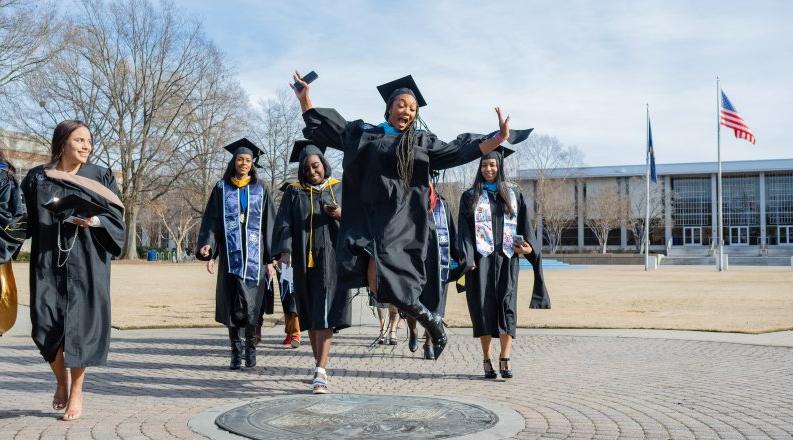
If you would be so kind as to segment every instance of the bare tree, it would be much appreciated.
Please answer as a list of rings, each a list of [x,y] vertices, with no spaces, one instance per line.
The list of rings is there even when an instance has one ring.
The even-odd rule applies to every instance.
[[[275,98],[267,100],[261,100],[251,119],[251,131],[257,139],[253,141],[264,151],[259,162],[263,167],[260,171],[260,177],[267,185],[276,199],[280,199],[280,193],[276,190],[281,183],[289,179],[295,167],[289,165],[289,157],[294,141],[302,137],[302,129],[304,125],[301,110],[291,91],[286,89],[279,89]]]
[[[210,67],[194,91],[194,99],[201,103],[192,113],[186,116],[185,123],[180,126],[180,135],[185,141],[182,148],[177,152],[178,160],[170,165],[171,170],[168,175],[179,174],[182,164],[186,164],[184,178],[180,179],[179,191],[190,195],[186,200],[191,209],[198,215],[202,213],[216,181],[219,180],[230,158],[228,154],[222,147],[247,134],[248,97],[230,70],[221,63]],[[171,186],[169,182],[165,182],[166,186]]]
[[[68,38],[66,48],[40,73],[25,79],[26,101],[17,108],[26,130],[35,132],[45,139],[56,122],[64,119],[81,118],[92,128],[95,141],[94,160],[120,172],[121,198],[126,207],[127,238],[124,258],[137,259],[137,216],[143,203],[161,197],[168,189],[162,185],[163,176],[172,181],[181,177],[193,161],[178,154],[185,145],[193,141],[193,136],[187,136],[189,126],[195,119],[194,113],[203,106],[202,94],[196,92],[214,66],[223,62],[219,53],[204,36],[199,23],[188,19],[167,0],[155,6],[148,0],[119,0],[111,2],[82,0],[82,13]]]
[[[200,220],[200,216],[195,213],[187,199],[182,193],[174,191],[150,203],[148,206],[158,217],[161,223],[167,232],[169,239],[173,241],[176,249],[176,261],[183,261],[185,253],[184,248],[185,240],[190,234]]]
[[[54,2],[30,0],[0,0],[0,97],[8,92],[7,87],[11,84],[16,82],[49,60],[62,46],[58,44],[60,39],[56,37],[62,26],[57,14],[57,10]]]
[[[555,254],[561,243],[562,232],[575,221],[575,201],[574,190],[564,181],[556,181],[553,180],[544,182],[542,196],[538,202],[538,205],[542,206],[543,218],[543,231],[546,238],[549,250],[551,254]]]
[[[607,245],[609,233],[627,222],[628,214],[628,202],[626,196],[619,194],[616,187],[609,186],[596,191],[587,191],[586,225],[593,231],[604,254],[607,252]]]
[[[538,222],[545,217],[545,209],[550,208],[552,204],[556,205],[557,200],[547,200],[559,195],[556,188],[545,190],[552,179],[555,185],[563,185],[566,180],[575,177],[573,169],[582,165],[583,161],[583,154],[578,147],[564,144],[556,137],[542,134],[534,134],[528,138],[517,152],[522,168],[527,168],[532,170],[534,174],[531,178],[536,181],[535,192],[536,214],[534,220],[535,229]]]
[[[638,184],[629,187],[630,199],[630,214],[628,217],[626,225],[632,233],[634,237],[634,244],[638,253],[643,253],[646,245],[645,234],[645,223],[647,194],[644,179],[632,179],[631,181]],[[656,224],[662,222],[664,215],[664,200],[663,189],[660,184],[650,183],[650,225]]]

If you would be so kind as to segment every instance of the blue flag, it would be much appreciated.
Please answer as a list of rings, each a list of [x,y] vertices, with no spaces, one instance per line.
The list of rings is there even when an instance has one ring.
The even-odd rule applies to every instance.
[[[652,182],[657,183],[657,179],[655,163],[654,151],[652,138],[650,121],[648,115],[648,126],[647,131],[648,135],[647,144],[647,153],[649,157],[650,175]]]

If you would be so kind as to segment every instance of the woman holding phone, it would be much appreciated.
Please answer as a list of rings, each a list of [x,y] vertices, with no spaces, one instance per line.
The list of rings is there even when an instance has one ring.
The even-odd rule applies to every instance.
[[[292,265],[293,288],[300,324],[308,332],[315,362],[312,390],[316,394],[328,393],[328,378],[326,370],[334,327],[349,327],[351,323],[351,311],[347,296],[336,292],[337,275],[335,245],[342,213],[341,205],[342,199],[341,182],[331,176],[331,168],[320,149],[308,141],[296,141],[289,162],[298,162],[298,181],[287,186],[276,218],[274,254],[279,255],[281,264]],[[329,316],[331,307],[342,312]]]
[[[550,309],[550,301],[543,280],[539,244],[535,242],[526,201],[518,188],[506,182],[503,159],[514,151],[501,147],[483,157],[473,186],[461,195],[458,225],[459,243],[464,256],[467,272],[465,276],[466,297],[473,328],[473,336],[480,339],[485,378],[492,379],[498,377],[490,359],[492,338],[498,338],[500,342],[499,368],[502,378],[511,378],[513,374],[510,363],[512,339],[516,336],[517,314],[517,290],[519,270],[519,256],[524,256],[534,267],[534,284],[530,308]]]
[[[82,412],[82,393],[86,367],[106,365],[110,339],[110,261],[121,254],[125,238],[124,207],[117,194],[115,179],[111,170],[89,163],[92,150],[92,133],[82,121],[68,120],[58,124],[53,133],[51,159],[49,163],[30,169],[22,184],[28,216],[28,235],[31,239],[30,274],[30,308],[33,339],[44,359],[49,363],[57,382],[52,404],[54,410],[65,410],[62,417],[66,422],[79,419]]]
[[[377,86],[385,104],[384,121],[376,126],[359,120],[348,121],[334,109],[314,107],[310,94],[310,86],[295,71],[293,89],[300,103],[306,125],[302,134],[316,143],[343,151],[345,201],[356,209],[341,219],[337,249],[340,290],[366,286],[375,294],[378,302],[391,304],[423,325],[432,337],[434,355],[439,358],[447,343],[448,339],[440,315],[431,312],[419,299],[426,284],[427,270],[434,270],[427,261],[433,216],[429,210],[430,171],[455,167],[473,161],[495,149],[504,140],[522,140],[527,133],[509,131],[509,118],[503,118],[500,108],[495,109],[498,119],[498,130],[488,135],[464,133],[448,144],[426,129],[419,116],[419,108],[427,104],[411,75]]]

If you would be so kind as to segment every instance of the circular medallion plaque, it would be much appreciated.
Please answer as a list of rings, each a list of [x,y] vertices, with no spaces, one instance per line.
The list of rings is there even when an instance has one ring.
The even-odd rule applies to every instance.
[[[499,417],[495,412],[478,405],[440,398],[407,396],[336,394],[322,396],[306,395],[285,397],[252,402],[223,412],[214,420],[218,427],[237,435],[254,439],[330,439],[349,438],[372,439],[392,439],[451,438],[469,436],[494,428],[499,422]]]

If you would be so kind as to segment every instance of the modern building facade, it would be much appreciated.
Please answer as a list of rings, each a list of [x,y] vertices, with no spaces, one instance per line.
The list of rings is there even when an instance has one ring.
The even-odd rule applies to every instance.
[[[723,234],[725,247],[739,250],[747,255],[755,251],[761,256],[780,248],[793,249],[793,159],[722,162],[723,210]],[[662,252],[682,248],[712,249],[717,246],[718,234],[717,228],[718,196],[717,162],[657,165],[658,183],[651,183],[651,250]],[[532,198],[540,175],[544,175],[546,182],[555,181],[564,188],[563,192],[572,202],[570,225],[562,234],[561,250],[572,251],[590,250],[598,244],[586,221],[594,199],[606,189],[626,197],[632,215],[644,217],[645,177],[646,169],[644,165],[624,166],[588,167],[550,170],[543,173],[529,169],[519,171],[518,180]],[[636,243],[628,226],[622,225],[608,237],[609,249],[631,249]]]

